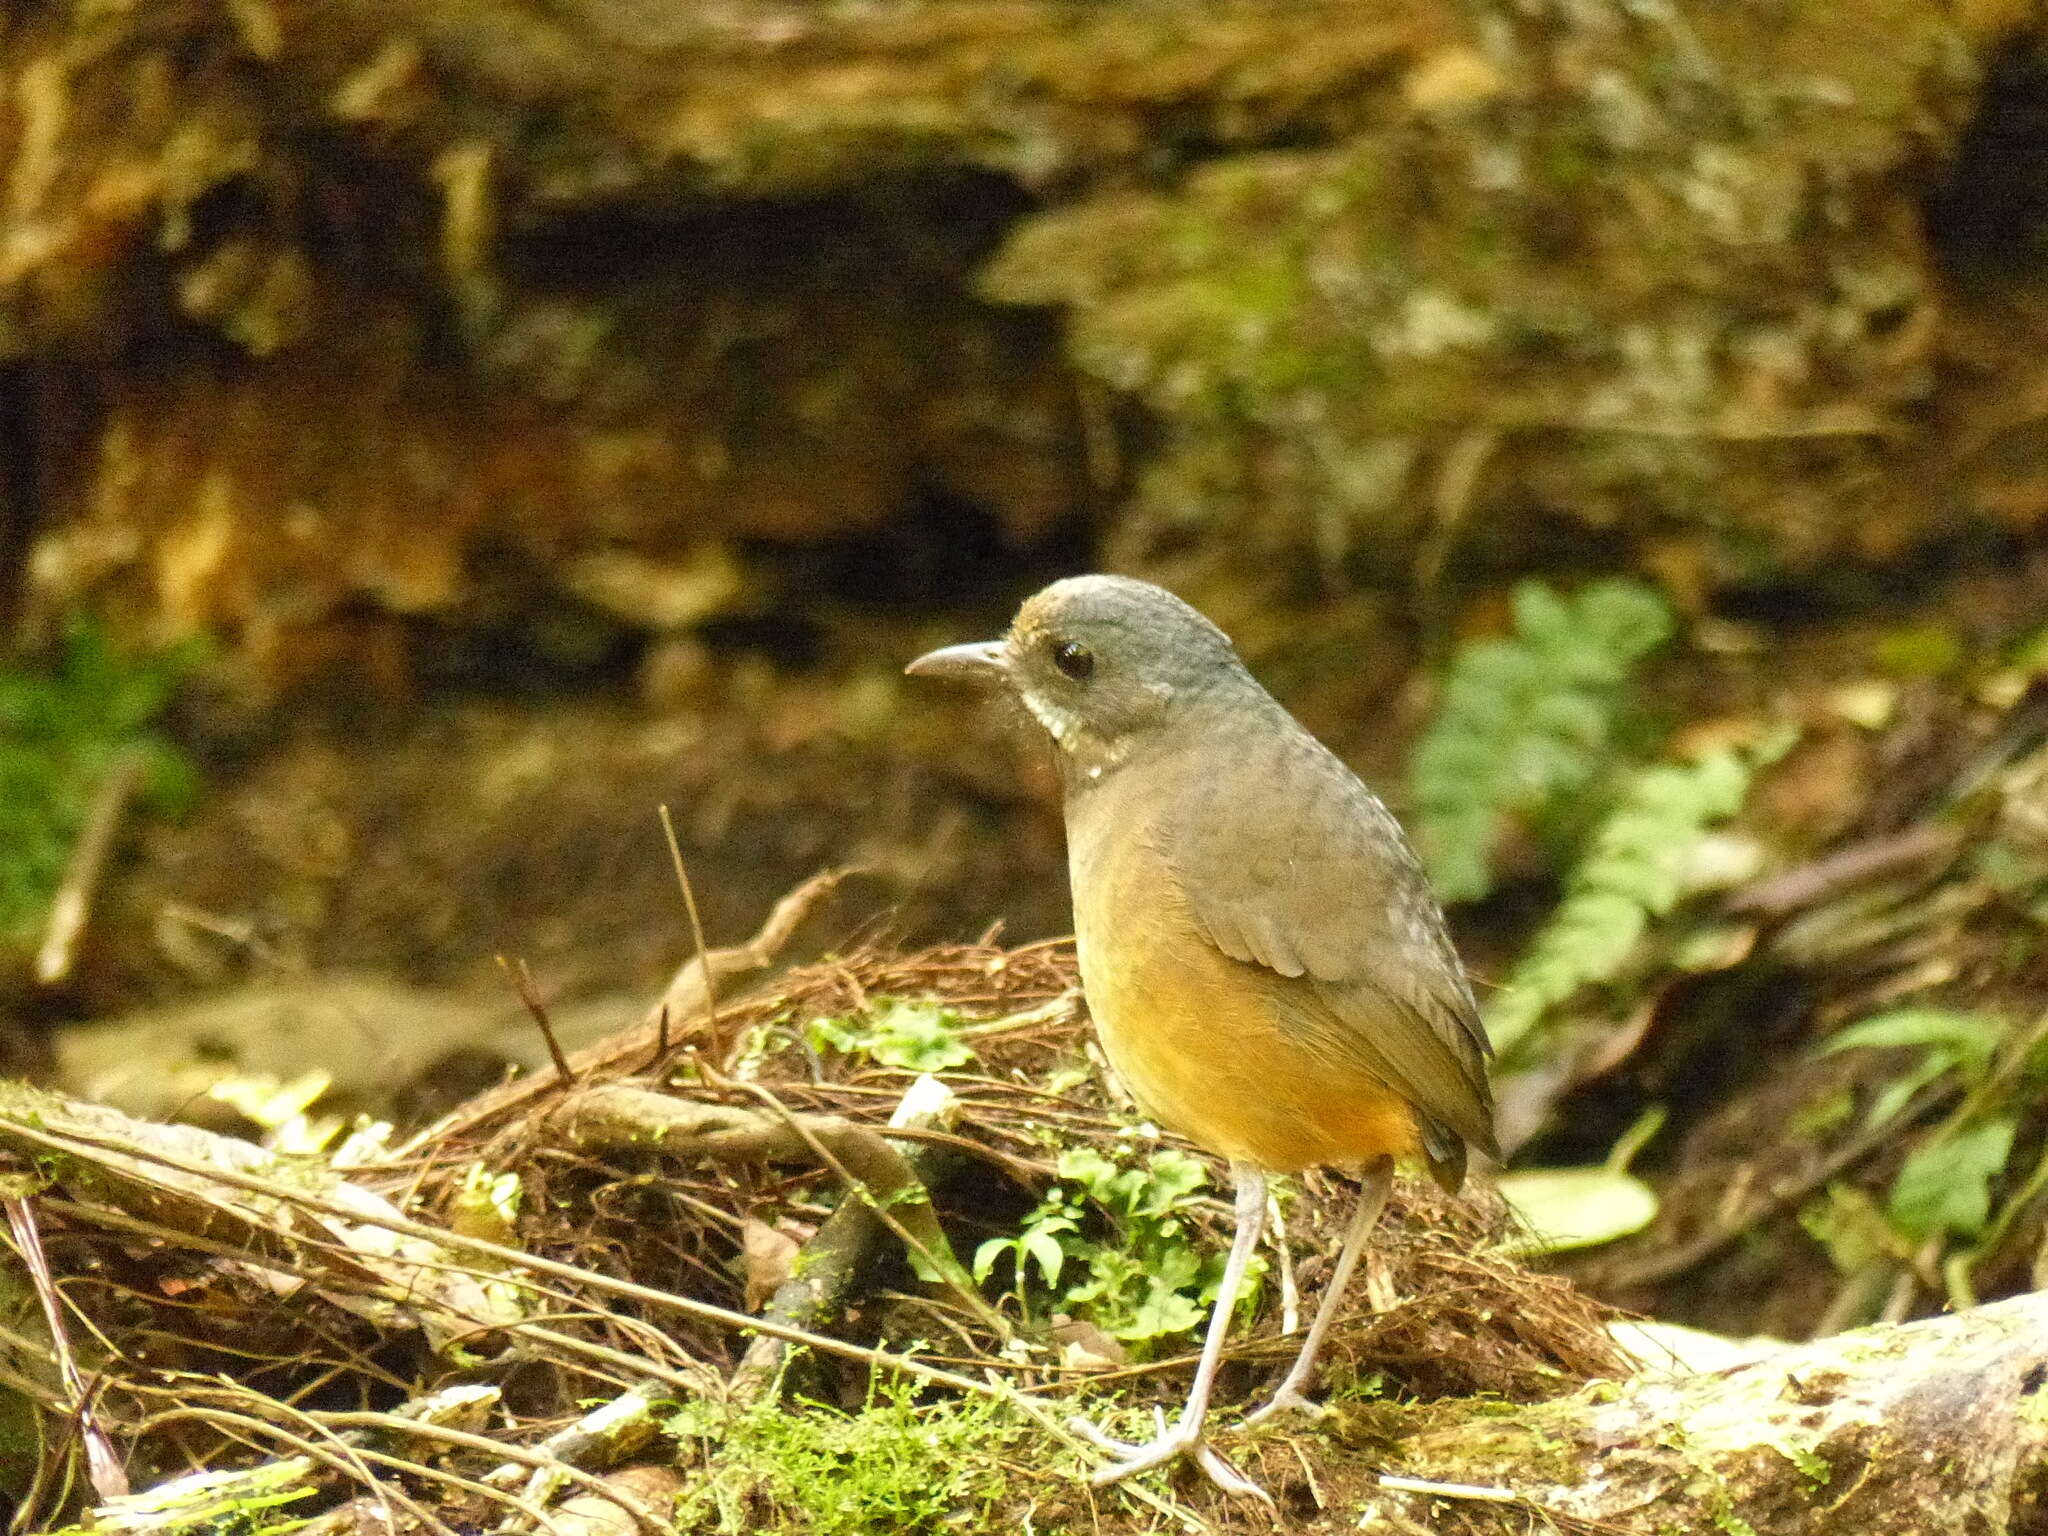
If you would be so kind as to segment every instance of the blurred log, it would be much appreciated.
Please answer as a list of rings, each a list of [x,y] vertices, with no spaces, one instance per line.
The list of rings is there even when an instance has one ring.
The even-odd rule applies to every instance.
[[[2031,1295],[1945,1317],[1859,1331],[1780,1351],[1752,1364],[1692,1377],[1647,1375],[1499,1418],[1430,1430],[1401,1444],[1401,1473],[1456,1485],[1435,1494],[1386,1488],[1368,1501],[1359,1526],[1372,1531],[1435,1529],[1444,1505],[1456,1503],[1474,1530],[1526,1530],[1532,1515],[1570,1529],[1757,1531],[1776,1536],[1963,1536],[1979,1532],[2041,1533],[2048,1523],[2048,1296]]]

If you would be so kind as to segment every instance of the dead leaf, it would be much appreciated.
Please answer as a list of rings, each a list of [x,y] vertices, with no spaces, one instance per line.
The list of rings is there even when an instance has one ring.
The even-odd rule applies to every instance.
[[[742,1237],[742,1257],[745,1287],[745,1304],[749,1311],[757,1311],[791,1275],[800,1245],[793,1237],[750,1215],[744,1222]]]
[[[1121,1368],[1129,1363],[1128,1353],[1121,1342],[1091,1322],[1076,1320],[1065,1314],[1055,1314],[1052,1320],[1051,1337],[1062,1348],[1062,1364],[1068,1369],[1093,1372]]]

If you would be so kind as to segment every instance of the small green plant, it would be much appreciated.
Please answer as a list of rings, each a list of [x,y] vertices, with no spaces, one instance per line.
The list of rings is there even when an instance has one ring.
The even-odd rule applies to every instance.
[[[1617,977],[1651,920],[1669,912],[1686,891],[1688,865],[1709,829],[1739,811],[1757,769],[1784,748],[1775,741],[1756,751],[1715,750],[1691,761],[1658,764],[1633,774],[1568,876],[1563,901],[1521,957],[1487,1011],[1488,1028],[1497,1050],[1505,1055],[1533,1031],[1547,1013],[1585,987]]]
[[[1988,1257],[2002,1251],[2015,1226],[2048,1188],[2048,1151],[2035,1150],[2032,1171],[2014,1178],[2001,1201],[1993,1195],[2000,1176],[2012,1172],[2014,1145],[2048,1078],[2048,1017],[2023,1030],[1991,1012],[1909,1006],[1882,1013],[1839,1030],[1824,1046],[1829,1053],[1860,1048],[1908,1050],[1914,1053],[1906,1067],[1880,1090],[1865,1119],[1868,1130],[1893,1122],[1922,1089],[1951,1076],[1961,1095],[1952,1108],[1913,1140],[1881,1203],[1873,1195],[1851,1185],[1835,1183],[1800,1213],[1802,1222],[1851,1282],[1903,1269],[1939,1270],[1953,1306],[1975,1304],[1974,1269]]]
[[[1635,669],[1674,632],[1670,607],[1656,590],[1636,582],[1614,579],[1593,582],[1567,597],[1536,581],[1523,582],[1513,593],[1514,633],[1464,645],[1452,661],[1437,713],[1410,761],[1409,796],[1418,848],[1439,894],[1447,901],[1477,900],[1493,889],[1495,849],[1510,818],[1521,818],[1555,846],[1569,842],[1605,797],[1595,792],[1644,730],[1630,688]]]
[[[1999,1049],[2012,1035],[2010,1022],[1988,1012],[1922,1007],[1890,1010],[1839,1030],[1824,1047],[1830,1053],[1859,1048],[1910,1048],[1918,1054],[1910,1066],[1886,1084],[1873,1102],[1866,1124],[1874,1129],[1895,1117],[1920,1089],[1946,1073],[1955,1073],[1966,1093],[1964,1109],[1914,1146],[1894,1178],[1886,1208],[1891,1223],[1911,1242],[1947,1235],[1970,1238],[1982,1235],[1992,1220],[1991,1184],[2007,1163],[2018,1127],[2019,1111],[2011,1092],[2000,1093],[1994,1075]],[[2048,1062],[2020,1062],[2018,1076],[2039,1078]]]
[[[1207,1172],[1197,1160],[1169,1149],[1154,1153],[1143,1166],[1117,1164],[1089,1147],[1063,1152],[1056,1167],[1060,1178],[1014,1236],[983,1242],[972,1265],[976,1280],[985,1280],[1005,1258],[1013,1265],[1014,1289],[1027,1320],[1036,1295],[1041,1315],[1057,1307],[1139,1349],[1197,1327],[1216,1293],[1225,1257],[1198,1249],[1189,1213],[1208,1186]],[[1092,1217],[1091,1204],[1109,1219],[1110,1237],[1100,1239],[1101,1222]]]
[[[1860,1187],[1844,1182],[1833,1183],[1800,1210],[1798,1219],[1803,1229],[1824,1249],[1833,1265],[1844,1276],[1855,1276],[1882,1262],[1908,1262],[1912,1251],[1874,1199]]]
[[[813,1403],[791,1410],[770,1399],[734,1414],[706,1401],[686,1404],[667,1422],[670,1434],[702,1456],[701,1470],[678,1499],[674,1523],[678,1532],[731,1536],[784,1526],[819,1536],[910,1536],[928,1532],[987,1529],[992,1510],[1005,1493],[1001,1454],[1020,1434],[1020,1422],[1001,1402],[980,1398],[922,1401],[913,1383],[877,1381],[864,1411],[851,1415]]]
[[[1923,1239],[1949,1234],[1966,1238],[1980,1236],[1991,1223],[1991,1182],[2002,1172],[2010,1155],[2017,1127],[2016,1114],[2001,1111],[1972,1124],[1930,1138],[1914,1148],[1894,1179],[1887,1206],[1891,1219],[1908,1238]]]
[[[2006,1021],[1985,1012],[1924,1007],[1889,1010],[1838,1030],[1825,1042],[1824,1051],[1830,1054],[1858,1048],[1913,1048],[1918,1058],[1879,1092],[1866,1115],[1866,1127],[1874,1129],[1894,1117],[1920,1089],[1947,1071],[1957,1071],[1967,1085],[1977,1086],[1987,1078],[1996,1052],[2008,1029]]]
[[[197,779],[188,760],[152,728],[199,658],[195,645],[147,653],[120,649],[98,625],[72,625],[54,665],[45,671],[0,667],[0,939],[15,946],[29,941],[42,922],[106,775],[131,753],[140,757],[143,802],[158,812],[174,812],[190,802]]]
[[[957,1013],[929,1002],[879,998],[868,1014],[814,1019],[805,1026],[806,1038],[814,1049],[830,1049],[846,1054],[864,1054],[879,1064],[915,1072],[939,1072],[972,1063],[975,1054],[964,1038],[964,1024]]]

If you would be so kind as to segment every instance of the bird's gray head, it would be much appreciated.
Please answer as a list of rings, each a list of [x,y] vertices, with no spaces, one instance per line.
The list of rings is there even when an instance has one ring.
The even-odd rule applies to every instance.
[[[1130,578],[1092,574],[1056,582],[1025,601],[1004,640],[950,647],[916,659],[907,669],[911,674],[1006,683],[1059,745],[1071,771],[1089,779],[1124,759],[1139,743],[1188,714],[1219,686],[1251,682],[1226,635],[1198,611],[1160,587]]]

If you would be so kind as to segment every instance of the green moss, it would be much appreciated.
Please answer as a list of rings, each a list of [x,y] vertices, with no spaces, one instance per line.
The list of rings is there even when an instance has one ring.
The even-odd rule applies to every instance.
[[[803,1532],[807,1536],[911,1536],[940,1530],[996,1528],[995,1513],[1010,1495],[1004,1452],[1023,1432],[1022,1422],[1003,1404],[985,1399],[923,1401],[908,1383],[879,1383],[861,1413],[849,1414],[811,1403],[789,1410],[770,1399],[735,1414],[708,1403],[689,1403],[669,1420],[669,1430],[682,1442],[684,1458],[699,1464],[677,1505],[674,1524],[681,1533]]]
[[[1518,87],[1450,111],[1376,115],[1358,133],[1315,149],[1226,153],[1163,185],[1118,186],[1024,220],[984,274],[997,300],[1062,305],[1076,365],[1146,404],[1165,430],[1143,469],[1120,558],[1136,564],[1157,553],[1190,588],[1186,530],[1201,527],[1223,591],[1247,568],[1389,584],[1410,577],[1432,470],[1449,439],[1480,428],[1503,436],[1475,498],[1517,497],[1510,518],[1456,513],[1473,557],[1526,558],[1527,498],[1597,526],[1700,528],[1729,579],[1768,574],[1850,532],[1828,515],[1786,517],[1782,485],[1864,486],[1888,451],[1854,431],[1863,400],[1877,419],[1905,382],[1892,324],[1925,301],[1925,259],[1914,238],[1874,216],[1891,191],[1888,165],[1924,152],[1915,96],[1964,101],[1937,49],[1845,50],[1844,23],[1812,6],[1771,21],[1749,10],[1584,29],[1514,13],[1483,22],[1469,41]],[[1900,0],[1901,40],[1948,29],[1933,7]],[[1781,399],[1759,400],[1758,378],[1788,380]]]
[[[1348,1402],[1332,1400],[1332,1413],[1322,1422],[1323,1432],[1345,1449],[1421,1477],[1450,1482],[1572,1485],[1583,1476],[1583,1453],[1572,1434],[1560,1432],[1573,1410],[1590,1396],[1590,1390],[1558,1403],[1524,1404],[1486,1396],[1417,1401],[1389,1398]],[[1426,1442],[1426,1451],[1411,1450],[1414,1442]]]

